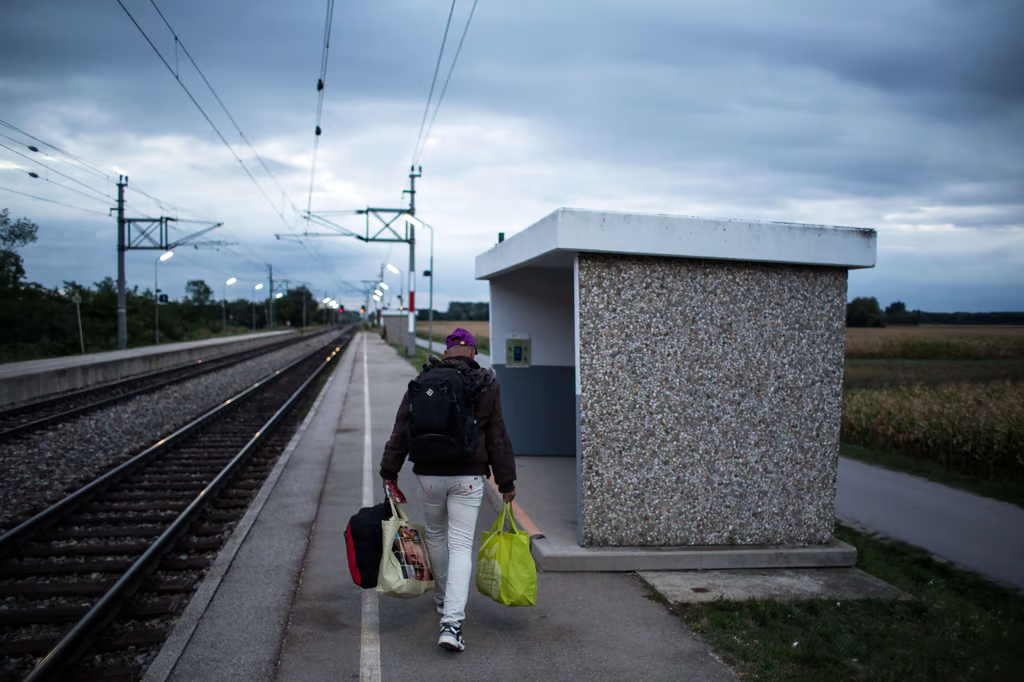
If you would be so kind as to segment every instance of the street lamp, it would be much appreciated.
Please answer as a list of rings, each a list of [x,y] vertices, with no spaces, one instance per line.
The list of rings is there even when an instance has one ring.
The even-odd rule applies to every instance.
[[[285,295],[281,292],[277,292],[274,297],[275,299],[279,299],[283,297]]]
[[[395,274],[399,274],[400,272],[399,268],[393,265],[389,264],[386,265],[386,266],[388,270]]]
[[[158,263],[165,262],[175,255],[173,251],[167,251],[160,255],[154,262],[154,291],[155,313],[155,343],[160,344],[159,323],[159,301],[158,274]]]
[[[226,334],[226,287],[234,284],[238,281],[234,276],[225,281],[223,289],[222,312],[222,334]]]
[[[260,291],[263,287],[263,283],[257,283],[254,287],[254,294],[252,304],[252,330],[255,334],[256,329],[255,306],[255,291]]]

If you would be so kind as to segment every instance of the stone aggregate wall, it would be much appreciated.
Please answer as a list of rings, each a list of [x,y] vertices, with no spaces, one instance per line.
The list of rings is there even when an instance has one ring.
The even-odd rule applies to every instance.
[[[581,536],[584,546],[649,546],[823,544],[832,539],[840,430],[847,280],[846,269],[668,258],[579,254],[578,267],[580,417],[579,450]]]

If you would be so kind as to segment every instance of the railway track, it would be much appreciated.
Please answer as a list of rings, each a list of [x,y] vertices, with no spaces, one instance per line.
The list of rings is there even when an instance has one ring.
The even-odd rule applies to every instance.
[[[304,340],[298,337],[256,348],[189,364],[76,391],[14,407],[0,412],[0,442],[7,440],[72,419],[101,408],[196,377],[209,372],[225,368]]]
[[[79,679],[136,680],[168,634],[174,618],[182,611],[201,577],[259,489],[288,440],[304,403],[314,399],[310,387],[325,377],[332,361],[356,333],[350,328],[334,342],[272,374],[6,534],[0,537],[0,682]]]

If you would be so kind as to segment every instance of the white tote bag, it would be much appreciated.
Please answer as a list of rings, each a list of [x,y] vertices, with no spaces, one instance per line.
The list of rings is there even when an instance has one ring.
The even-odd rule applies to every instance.
[[[398,503],[389,497],[392,510],[392,517],[382,523],[383,552],[376,591],[384,595],[402,598],[413,598],[435,587],[425,540],[425,527],[410,523]]]

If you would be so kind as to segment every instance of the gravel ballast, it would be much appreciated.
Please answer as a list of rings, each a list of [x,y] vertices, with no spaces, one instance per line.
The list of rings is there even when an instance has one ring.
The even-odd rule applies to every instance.
[[[63,496],[138,453],[223,401],[292,361],[324,344],[329,336],[318,335],[289,347],[166,388],[155,393],[142,395],[66,423],[0,445],[0,535]]]

